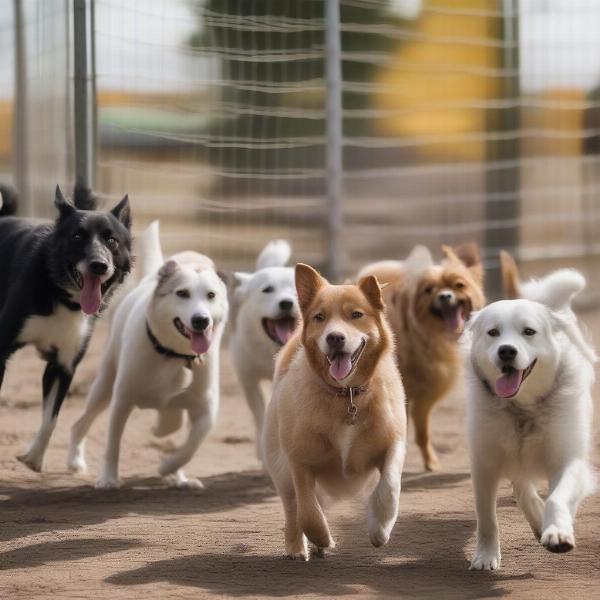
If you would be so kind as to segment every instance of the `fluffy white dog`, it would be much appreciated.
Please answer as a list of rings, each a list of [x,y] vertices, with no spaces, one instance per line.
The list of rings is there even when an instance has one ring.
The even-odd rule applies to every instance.
[[[274,368],[274,356],[290,338],[298,322],[299,312],[294,280],[294,269],[286,266],[291,254],[290,244],[284,240],[270,241],[257,258],[256,273],[234,273],[239,284],[234,293],[233,303],[235,316],[232,320],[232,336],[230,342],[230,347],[233,365],[254,418],[257,432],[257,456],[261,458],[259,441],[262,436],[265,408],[265,400],[260,384],[265,380],[272,380]]]
[[[219,358],[220,344],[228,312],[227,289],[208,257],[192,252],[176,254],[164,264],[158,236],[158,226],[155,222],[141,239],[142,270],[149,273],[121,302],[115,311],[110,335],[97,376],[89,392],[84,413],[72,427],[68,466],[73,472],[85,471],[84,439],[95,418],[112,402],[106,451],[102,470],[95,486],[102,488],[115,488],[119,486],[118,467],[120,443],[126,421],[135,407],[156,409],[159,413],[154,435],[161,437],[175,432],[182,427],[185,411],[190,419],[187,440],[161,463],[159,472],[170,484],[179,487],[201,487],[200,481],[186,478],[182,468],[191,458],[215,421],[219,403]]]
[[[500,478],[507,478],[512,482],[516,499],[536,537],[551,552],[567,552],[575,546],[573,523],[578,504],[594,490],[594,476],[587,460],[591,442],[592,408],[591,388],[594,378],[595,354],[582,335],[571,307],[571,300],[585,285],[585,279],[576,271],[560,270],[539,281],[532,281],[522,286],[521,293],[527,299],[507,300],[494,303],[474,315],[469,326],[470,350],[467,362],[468,376],[468,434],[477,521],[477,545],[470,569],[491,570],[500,567],[501,556],[496,511],[496,494]],[[538,493],[538,483],[547,480],[548,494],[544,501]]]

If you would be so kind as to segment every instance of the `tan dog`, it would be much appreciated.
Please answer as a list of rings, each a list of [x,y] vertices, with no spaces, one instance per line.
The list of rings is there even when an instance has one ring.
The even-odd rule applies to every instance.
[[[308,560],[307,537],[319,554],[335,546],[323,510],[325,501],[355,494],[380,477],[370,497],[368,509],[368,529],[371,542],[376,547],[386,544],[398,514],[401,474],[405,452],[406,421],[403,386],[394,362],[392,334],[384,316],[384,304],[376,277],[366,277],[356,285],[331,285],[308,265],[298,264],[294,273],[303,323],[295,335],[281,351],[277,358],[272,399],[267,411],[263,443],[265,464],[278,490],[285,512],[285,544],[288,557]]]
[[[382,284],[388,284],[383,290],[387,316],[396,338],[396,353],[415,429],[417,443],[421,451],[426,469],[430,471],[438,470],[440,465],[430,440],[430,417],[432,408],[454,385],[461,370],[461,359],[458,343],[458,338],[470,313],[483,307],[485,301],[483,289],[483,268],[480,260],[478,248],[475,244],[466,244],[454,248],[442,246],[445,258],[440,264],[435,264],[429,251],[424,246],[417,246],[405,261],[383,261],[365,267],[358,276],[375,275]]]

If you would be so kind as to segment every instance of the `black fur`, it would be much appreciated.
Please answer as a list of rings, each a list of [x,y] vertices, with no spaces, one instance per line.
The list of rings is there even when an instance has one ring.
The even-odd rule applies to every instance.
[[[18,203],[18,195],[16,191],[12,187],[0,184],[0,194],[1,198],[0,211],[0,216],[8,216],[16,214],[17,207]]]
[[[53,397],[52,416],[57,416],[72,379],[76,367],[85,352],[96,315],[82,316],[79,300],[82,277],[75,265],[85,265],[87,274],[94,261],[103,260],[109,272],[114,268],[114,273],[101,285],[102,297],[100,312],[106,305],[111,295],[131,270],[131,220],[127,195],[109,212],[96,212],[96,200],[91,191],[84,188],[75,188],[77,207],[66,200],[57,185],[55,203],[59,213],[55,222],[41,223],[11,216],[1,216],[0,225],[0,388],[2,383],[7,361],[16,350],[27,343],[35,343],[47,364],[42,383],[45,402],[56,382],[56,393]],[[61,359],[62,344],[68,343],[57,336],[51,347],[42,348],[35,340],[20,339],[28,320],[38,317],[58,318],[57,311],[62,307],[63,319],[75,322],[84,318],[88,321],[87,330],[82,331],[79,341],[79,348],[70,364]]]

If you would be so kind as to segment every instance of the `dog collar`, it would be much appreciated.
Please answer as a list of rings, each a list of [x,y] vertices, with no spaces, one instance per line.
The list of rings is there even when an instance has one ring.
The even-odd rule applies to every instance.
[[[358,418],[358,408],[354,402],[355,397],[367,392],[369,388],[368,384],[366,384],[359,386],[337,387],[327,383],[320,378],[318,380],[322,387],[331,394],[337,397],[343,397],[348,399],[347,406],[347,419],[350,425],[355,425]]]
[[[186,367],[191,369],[193,363],[196,362],[196,363],[200,362],[200,356],[196,354],[183,354],[175,351],[162,345],[153,333],[146,319],[146,331],[149,339],[155,351],[160,354],[168,358],[175,358],[184,360],[186,363]]]

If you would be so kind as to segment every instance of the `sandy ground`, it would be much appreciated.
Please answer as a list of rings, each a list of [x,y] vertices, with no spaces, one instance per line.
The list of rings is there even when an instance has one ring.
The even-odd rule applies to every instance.
[[[498,505],[503,554],[503,569],[492,573],[468,572],[467,559],[473,546],[475,526],[465,445],[462,397],[459,389],[438,408],[435,421],[435,441],[445,468],[440,474],[423,474],[415,446],[411,443],[403,480],[400,515],[389,546],[376,550],[369,545],[363,501],[337,507],[329,519],[339,547],[325,559],[302,563],[283,559],[282,510],[273,488],[254,457],[252,421],[225,355],[223,369],[222,403],[218,424],[187,469],[189,474],[202,478],[205,490],[183,491],[167,489],[155,475],[162,448],[149,434],[152,411],[137,411],[130,420],[124,436],[121,466],[125,484],[120,491],[96,491],[92,486],[105,440],[106,414],[97,421],[88,441],[89,476],[73,477],[66,472],[65,463],[69,427],[78,416],[106,335],[100,328],[77,375],[72,396],[65,402],[42,475],[30,472],[14,458],[31,440],[39,422],[41,361],[27,348],[12,360],[0,401],[0,598],[95,598],[273,597],[294,596],[308,598],[332,596],[460,599],[502,597],[525,598],[600,597],[600,496],[586,500],[576,522],[577,548],[567,555],[552,555],[539,546],[512,500],[508,486],[502,487]],[[600,311],[583,315],[600,340]],[[594,462],[600,463],[600,446],[595,444]]]

